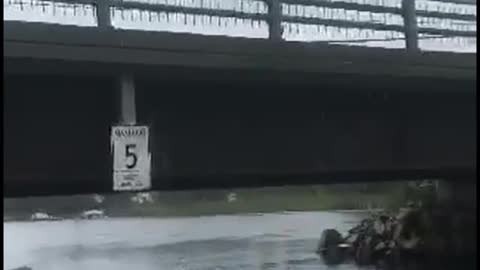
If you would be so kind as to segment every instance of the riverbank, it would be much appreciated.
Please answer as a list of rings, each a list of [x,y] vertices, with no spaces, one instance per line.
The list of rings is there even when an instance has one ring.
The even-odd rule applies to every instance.
[[[40,197],[20,199],[4,199],[4,220],[21,220],[29,219],[34,212],[45,212],[51,215],[66,218],[77,218],[83,211],[94,208],[104,209],[106,215],[110,217],[154,217],[177,216],[198,216],[228,214],[257,213],[267,213],[289,211],[361,210],[380,208],[396,208],[403,204],[405,200],[401,184],[393,183],[388,185],[371,187],[358,185],[341,186],[337,185],[326,186],[280,187],[251,189],[219,190],[182,191],[174,192],[153,192],[138,194],[130,193],[104,194],[100,201],[96,195],[81,195],[66,197]]]

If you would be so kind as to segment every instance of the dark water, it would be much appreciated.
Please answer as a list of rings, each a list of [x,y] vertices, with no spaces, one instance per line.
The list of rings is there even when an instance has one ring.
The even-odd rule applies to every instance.
[[[70,220],[47,222],[4,222],[4,270],[26,265],[36,270],[100,269],[109,270],[136,269],[140,270],[163,269],[169,270],[262,269],[336,269],[340,270],[357,269],[354,265],[346,264],[331,268],[327,267],[314,252],[322,230],[333,227],[343,233],[361,219],[364,214],[356,213],[320,212],[300,212],[292,213],[175,218],[116,218],[100,220]]]

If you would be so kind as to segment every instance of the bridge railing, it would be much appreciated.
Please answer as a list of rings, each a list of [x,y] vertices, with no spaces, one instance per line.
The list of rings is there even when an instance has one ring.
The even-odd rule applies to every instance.
[[[115,16],[125,17],[125,13],[137,11],[141,20],[153,21],[160,20],[160,16],[166,16],[168,22],[170,14],[177,15],[187,23],[188,20],[209,20],[212,24],[212,18],[220,24],[228,24],[227,19],[239,20],[249,22],[262,33],[256,36],[278,41],[302,39],[302,33],[310,31],[310,41],[337,43],[347,43],[381,41],[401,41],[408,50],[413,51],[419,50],[419,41],[423,39],[447,38],[474,39],[476,44],[476,0],[470,0],[318,0],[155,0],[51,0],[47,1],[29,0],[4,0],[4,5],[45,5],[49,3],[71,5],[75,8],[79,4],[90,8],[96,20],[94,26],[107,29],[116,27]],[[344,38],[335,38],[331,31],[344,32]]]

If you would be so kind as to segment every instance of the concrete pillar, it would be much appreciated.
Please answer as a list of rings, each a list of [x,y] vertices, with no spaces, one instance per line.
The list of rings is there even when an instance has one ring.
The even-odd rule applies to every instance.
[[[124,74],[119,78],[120,102],[120,123],[128,125],[136,125],[136,114],[135,91],[135,84],[133,76],[130,74]]]

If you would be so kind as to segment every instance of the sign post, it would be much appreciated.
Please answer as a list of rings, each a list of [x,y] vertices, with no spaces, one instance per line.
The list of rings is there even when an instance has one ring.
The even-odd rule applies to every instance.
[[[134,191],[147,190],[151,188],[151,156],[149,150],[149,130],[148,126],[136,125],[135,87],[135,82],[132,74],[125,73],[121,75],[119,79],[120,109],[120,115],[119,119],[121,124],[112,127],[111,140],[111,144],[113,156],[113,191]]]
[[[149,130],[147,126],[133,126],[112,126],[111,141],[113,152],[113,177],[114,183],[113,187],[114,191],[134,191],[150,189],[151,187],[150,168],[151,162],[148,144],[149,134]]]

